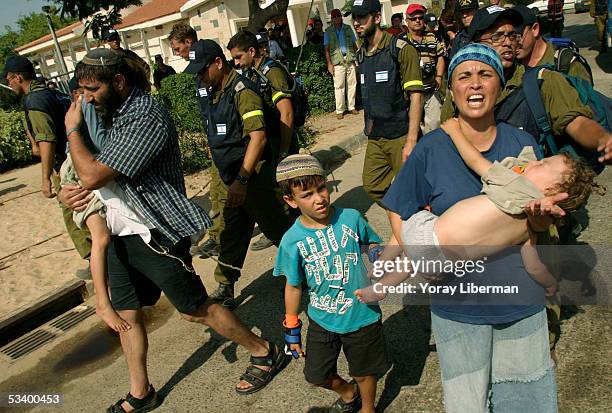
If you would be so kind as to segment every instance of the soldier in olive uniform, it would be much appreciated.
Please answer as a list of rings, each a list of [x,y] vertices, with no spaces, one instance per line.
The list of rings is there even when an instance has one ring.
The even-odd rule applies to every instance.
[[[289,72],[276,61],[259,53],[257,36],[247,31],[241,31],[230,39],[227,47],[234,61],[235,67],[240,68],[243,74],[255,83],[265,103],[266,132],[273,156],[273,160],[277,163],[288,155],[298,153],[298,147],[294,122],[291,88],[293,81]]]
[[[254,83],[231,68],[218,44],[211,40],[202,40],[194,43],[189,52],[189,64],[184,72],[197,75],[201,82],[209,88],[208,112],[206,130],[212,157],[226,191],[220,200],[224,206],[220,214],[224,224],[219,235],[220,247],[219,262],[215,270],[215,278],[220,287],[210,296],[229,308],[234,305],[234,285],[240,275],[240,268],[244,263],[255,222],[262,231],[275,245],[279,244],[283,234],[292,224],[292,219],[277,196],[278,187],[275,178],[275,166],[267,139],[264,111],[264,103]]]
[[[243,74],[255,83],[265,103],[265,111],[266,131],[272,155],[272,160],[277,163],[289,155],[297,153],[299,148],[294,122],[294,111],[291,90],[294,81],[287,69],[274,59],[260,54],[257,35],[244,30],[239,32],[231,38],[227,46],[234,61],[235,67],[241,69]],[[256,251],[265,249],[273,245],[272,241],[263,235],[251,245],[251,250]],[[282,199],[282,193],[278,195]]]
[[[517,59],[527,67],[534,67],[542,65],[551,65],[555,66],[559,58],[558,53],[552,43],[544,39],[541,32],[541,27],[533,10],[523,5],[519,5],[513,8],[523,16],[523,27],[521,31],[522,35],[520,46],[517,53]],[[579,77],[593,84],[592,74],[590,68],[578,58],[574,57],[567,62],[559,62],[561,71],[566,73],[571,76]],[[561,60],[566,60],[562,56]]]
[[[22,100],[24,112],[25,128],[33,140],[33,148],[37,146],[41,160],[42,174],[41,193],[48,198],[55,197],[60,189],[59,169],[66,158],[66,148],[67,142],[64,118],[69,103],[69,97],[58,93],[46,87],[44,81],[36,79],[36,75],[33,64],[26,58],[21,56],[12,56],[7,59],[3,72],[0,77]],[[79,229],[74,222],[71,210],[67,208],[60,202],[65,225],[69,235],[76,249],[82,258],[88,259],[91,251],[91,237],[87,228]],[[76,273],[79,278],[91,278],[90,270],[80,270]]]
[[[419,56],[415,48],[404,41],[380,29],[381,8],[379,0],[364,0],[354,3],[352,10],[353,26],[362,43],[357,53],[357,59],[359,66],[359,77],[364,109],[364,133],[368,138],[363,171],[363,187],[369,197],[379,204],[392,181],[416,144],[419,134],[423,108],[423,84],[421,76]]]

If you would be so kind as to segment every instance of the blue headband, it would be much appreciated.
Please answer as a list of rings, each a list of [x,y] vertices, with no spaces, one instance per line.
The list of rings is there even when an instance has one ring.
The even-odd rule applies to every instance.
[[[459,49],[451,60],[448,70],[448,82],[450,86],[453,72],[460,63],[467,61],[478,61],[486,64],[492,67],[498,75],[500,79],[502,88],[505,86],[505,80],[503,72],[503,67],[499,56],[495,50],[489,46],[481,43],[471,43]]]

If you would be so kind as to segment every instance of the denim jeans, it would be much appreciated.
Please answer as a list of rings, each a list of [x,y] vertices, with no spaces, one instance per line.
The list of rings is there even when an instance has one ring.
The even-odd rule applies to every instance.
[[[491,325],[477,325],[458,322],[441,318],[432,313],[432,327],[435,335],[437,350],[441,365],[445,408],[447,412],[518,412],[522,413],[541,412],[557,412],[557,393],[554,367],[549,351],[546,312],[542,311],[512,323]]]

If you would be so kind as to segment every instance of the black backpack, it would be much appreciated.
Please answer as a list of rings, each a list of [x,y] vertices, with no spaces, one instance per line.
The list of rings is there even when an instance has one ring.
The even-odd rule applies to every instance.
[[[554,62],[554,69],[559,72],[566,74],[569,73],[570,64],[577,61],[584,66],[590,77],[590,83],[594,85],[591,67],[585,58],[580,54],[579,49],[575,42],[568,38],[548,38],[547,40],[555,47]]]
[[[263,84],[269,87],[265,76],[270,69],[274,67],[282,68],[292,80],[292,84],[289,90],[283,90],[282,92],[291,94],[292,103],[294,115],[294,126],[299,127],[304,125],[309,111],[309,105],[306,90],[305,92],[302,76],[297,72],[293,74],[281,63],[278,61],[268,58],[263,63],[260,70],[255,69],[255,71],[261,79]]]

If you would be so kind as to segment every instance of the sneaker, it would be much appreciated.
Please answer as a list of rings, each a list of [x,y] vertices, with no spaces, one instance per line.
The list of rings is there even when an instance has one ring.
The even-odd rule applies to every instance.
[[[88,267],[81,269],[77,270],[75,274],[77,278],[81,279],[82,280],[92,280],[91,268],[90,268],[89,264]]]
[[[232,308],[236,305],[234,297],[234,284],[222,284],[220,283],[217,289],[212,293],[209,296],[213,301],[222,305],[225,307]]]
[[[259,251],[268,248],[273,245],[272,241],[268,239],[265,235],[262,234],[258,240],[257,240],[251,245],[250,249],[253,251]]]
[[[212,256],[219,256],[219,244],[213,239],[209,238],[206,242],[198,246],[193,246],[189,249],[192,256],[198,256],[201,258],[209,258]]]
[[[338,120],[342,120],[344,118],[344,114],[340,113],[339,113],[337,114],[336,115]]]

